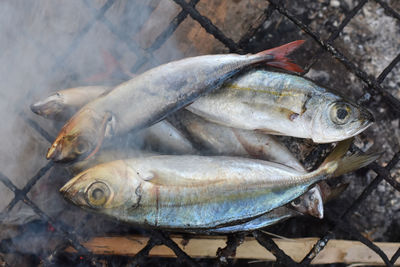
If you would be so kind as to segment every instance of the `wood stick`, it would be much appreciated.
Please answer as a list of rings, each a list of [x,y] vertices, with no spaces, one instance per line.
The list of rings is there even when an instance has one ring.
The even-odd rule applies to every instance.
[[[384,265],[383,261],[376,253],[360,242],[356,241],[340,240],[330,240],[324,250],[322,250],[312,262],[312,264],[320,264],[341,263],[352,264],[357,263],[373,265]],[[133,256],[141,250],[146,244],[149,238],[141,236],[117,236],[113,237],[96,237],[82,244],[84,246],[94,254],[111,255],[118,255]],[[203,236],[190,239],[185,246],[181,245],[186,241],[181,237],[177,236],[171,236],[172,240],[180,246],[189,256],[197,258],[212,257],[216,257],[216,252],[219,247],[226,247],[226,237]],[[296,262],[300,262],[313,246],[317,242],[318,238],[300,238],[291,240],[277,239],[274,240],[280,248]],[[236,258],[265,261],[274,261],[275,257],[263,247],[252,237],[247,237],[242,245],[237,248],[236,254]],[[149,256],[164,257],[177,257],[168,247],[163,245],[156,246],[150,251]],[[374,242],[390,258],[400,246],[400,243]],[[68,247],[65,252],[77,253],[72,247]],[[400,266],[400,260],[396,260],[395,266]]]

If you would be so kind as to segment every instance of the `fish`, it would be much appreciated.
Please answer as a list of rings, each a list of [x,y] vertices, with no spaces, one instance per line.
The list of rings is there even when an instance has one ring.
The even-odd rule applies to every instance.
[[[41,116],[51,119],[64,121],[69,119],[73,113],[86,104],[112,89],[112,87],[102,86],[83,86],[59,91],[43,100],[37,102],[31,106],[32,111]],[[194,154],[198,152],[196,150],[192,145],[190,141],[186,138],[182,132],[177,129],[167,121],[163,120],[148,128],[144,129],[137,133],[138,137],[142,139],[148,147],[154,147],[164,152],[168,152],[176,154]]]
[[[235,128],[254,130],[269,134],[311,139],[316,143],[330,143],[347,139],[360,133],[369,127],[374,121],[374,117],[367,109],[352,102],[334,92],[322,87],[307,79],[292,74],[269,71],[262,69],[256,69],[245,73],[228,81],[219,89],[198,99],[186,108],[193,113],[215,123]]]
[[[334,177],[367,165],[376,159],[380,155],[356,154],[345,156],[351,141],[346,140],[338,144],[317,170],[309,173],[303,173],[281,164],[253,159],[221,156],[173,155],[165,155],[124,160],[119,160],[95,166],[79,174],[66,183],[59,191],[70,202],[85,209],[106,215],[127,223],[162,229],[196,229],[221,227],[248,221],[284,205],[303,194],[317,182]]]
[[[110,86],[103,86],[100,85],[96,86],[83,86],[61,90],[54,93],[42,100],[38,101],[34,103],[30,106],[31,110],[36,114],[48,119],[60,121],[66,121],[84,105],[98,97],[103,94],[109,91],[114,87]]]
[[[181,122],[192,138],[202,146],[208,149],[212,155],[223,155],[247,157],[255,158],[280,163],[287,166],[302,172],[307,172],[299,161],[293,156],[287,148],[283,145],[273,136],[249,130],[245,130],[228,127],[207,121],[187,111],[180,111],[179,116]],[[289,204],[299,212],[323,219],[323,205],[321,193],[318,185],[317,185],[304,194]]]
[[[104,140],[130,131],[139,130],[160,121],[170,114],[190,104],[197,98],[220,86],[224,81],[248,66],[258,64],[263,64],[281,67],[290,71],[301,71],[301,68],[287,59],[287,55],[304,43],[303,39],[278,47],[263,51],[256,54],[240,55],[236,54],[208,55],[187,58],[167,63],[151,69],[117,86],[112,90],[90,102],[81,108],[63,127],[47,152],[46,158],[58,162],[69,162],[93,156],[99,149]]]

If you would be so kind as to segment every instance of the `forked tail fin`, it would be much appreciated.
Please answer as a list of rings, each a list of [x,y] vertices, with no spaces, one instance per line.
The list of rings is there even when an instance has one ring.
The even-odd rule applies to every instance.
[[[264,58],[259,61],[265,61],[267,65],[283,69],[294,72],[303,72],[302,68],[296,64],[290,61],[291,60],[285,56],[287,56],[302,45],[306,40],[298,40],[272,49],[265,50],[256,54],[257,57]]]
[[[379,158],[380,154],[361,154],[357,153],[349,156],[344,156],[353,140],[352,138],[339,142],[335,148],[331,153],[320,166],[319,169],[325,169],[326,172],[330,174],[331,177],[336,177],[341,175],[358,169],[367,166],[378,158]]]

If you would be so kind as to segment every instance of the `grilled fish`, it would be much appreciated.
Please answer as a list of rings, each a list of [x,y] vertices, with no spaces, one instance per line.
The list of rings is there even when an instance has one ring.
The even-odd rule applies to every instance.
[[[371,125],[374,120],[372,114],[367,110],[324,88],[319,86],[307,79],[293,75],[262,70],[253,70],[224,84],[222,88],[198,99],[186,109],[210,121],[227,126],[236,128],[259,131],[265,133],[303,138],[310,138],[317,143],[326,143],[339,141],[357,135]]]
[[[69,119],[73,113],[83,106],[111,89],[113,87],[101,86],[84,86],[82,87],[72,88],[59,91],[43,100],[31,105],[32,111],[37,114],[50,119],[63,120]],[[196,152],[189,140],[177,129],[167,121],[163,120],[148,128],[144,129],[138,133],[138,137],[145,142],[148,147],[154,147],[163,152],[167,152],[175,154],[195,154]]]
[[[303,194],[316,183],[322,180],[327,179],[364,166],[376,159],[377,155],[355,155],[344,157],[350,143],[346,140],[338,145],[317,170],[309,173],[302,173],[281,164],[252,159],[228,157],[182,156],[157,156],[115,161],[93,167],[77,175],[66,184],[60,190],[64,197],[76,205],[110,216],[122,221],[141,225],[161,228],[184,229],[214,228],[248,221],[286,204]]]
[[[253,64],[262,63],[279,66],[288,70],[301,71],[299,67],[293,63],[289,62],[285,56],[301,45],[305,41],[296,41],[282,46],[251,55],[239,55],[235,54],[219,55],[208,55],[188,58],[164,64],[149,70],[118,86],[109,93],[99,97],[84,106],[66,123],[49,149],[46,158],[59,162],[66,162],[93,156],[99,149],[104,139],[133,130],[139,130],[149,126],[161,120],[173,112],[189,104],[200,96],[205,94],[219,86],[226,80],[242,69]]]

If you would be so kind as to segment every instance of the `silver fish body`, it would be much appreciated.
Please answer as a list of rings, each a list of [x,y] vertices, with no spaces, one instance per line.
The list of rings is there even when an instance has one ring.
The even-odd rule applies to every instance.
[[[378,157],[369,155],[364,156],[356,155],[345,158],[341,158],[350,144],[347,140],[344,144],[339,144],[318,169],[310,173],[302,173],[281,164],[251,159],[230,157],[178,156],[158,156],[116,161],[96,166],[85,171],[74,177],[60,190],[65,197],[76,205],[131,223],[162,228],[183,229],[213,228],[250,220],[284,205],[303,194],[314,184],[324,179],[347,172],[366,165]]]
[[[314,142],[321,143],[335,142],[349,138],[365,130],[373,121],[373,116],[369,111],[348,101],[342,97],[327,90],[304,78],[293,75],[262,70],[253,70],[225,83],[223,87],[212,93],[202,97],[186,108],[192,112],[212,122],[236,128],[261,131],[266,133],[304,138],[311,138]]]
[[[278,59],[277,50],[283,50],[285,55],[303,43],[303,41],[297,41],[277,48],[268,50],[252,55],[239,55],[235,54],[217,55],[208,55],[188,58],[164,64],[149,70],[116,87],[106,95],[100,96],[83,107],[73,116],[61,130],[58,136],[49,149],[46,157],[53,160],[66,162],[75,160],[79,158],[91,156],[96,152],[105,138],[124,133],[131,130],[138,130],[156,123],[175,111],[190,103],[200,96],[214,89],[227,79],[245,67],[254,64],[262,62],[273,62],[282,58],[280,51]],[[79,143],[83,144],[80,149],[76,149]]]
[[[302,214],[289,208],[283,207],[278,208],[258,217],[247,222],[235,225],[220,227],[219,228],[203,229],[195,232],[199,234],[205,233],[210,234],[225,234],[239,232],[250,231],[266,227],[286,220],[295,216],[301,215]]]

